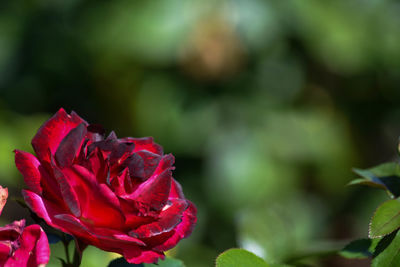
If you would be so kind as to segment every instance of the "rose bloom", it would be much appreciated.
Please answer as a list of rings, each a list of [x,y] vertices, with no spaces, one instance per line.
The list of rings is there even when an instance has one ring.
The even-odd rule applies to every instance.
[[[174,247],[181,239],[190,235],[196,222],[196,207],[184,197],[181,187],[172,176],[174,157],[170,154],[164,155],[162,147],[155,143],[151,137],[143,138],[117,138],[113,132],[105,139],[101,127],[89,124],[73,112],[69,115],[62,108],[40,128],[31,143],[37,156],[21,151],[15,150],[16,166],[23,175],[28,188],[22,192],[28,206],[51,226],[72,235],[85,244],[92,245],[104,250],[122,254],[129,263],[153,263],[164,256],[163,252]]]
[[[19,220],[21,221],[16,221],[4,227],[0,227],[0,266],[5,267],[31,267],[44,266],[49,262],[50,251],[47,236],[39,225],[30,225],[25,228],[25,220]],[[7,188],[2,188],[0,185],[0,200],[1,198],[0,215],[8,196],[8,192]]]

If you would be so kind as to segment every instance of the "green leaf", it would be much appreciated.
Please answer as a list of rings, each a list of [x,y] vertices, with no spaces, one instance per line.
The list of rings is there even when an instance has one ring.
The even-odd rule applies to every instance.
[[[144,267],[185,267],[185,266],[182,261],[181,261],[177,259],[169,258],[164,259],[166,260],[159,260],[157,264],[144,264]]]
[[[399,199],[394,199],[387,201],[380,205],[375,212],[371,220],[369,231],[369,238],[376,238],[384,236],[394,231],[400,227],[400,203]]]
[[[375,177],[393,176],[395,175],[400,176],[400,166],[398,163],[394,162],[390,162],[388,163],[384,163],[374,167],[365,170],[354,168],[353,171],[362,177],[369,179],[373,179]]]
[[[391,233],[392,234],[387,235],[380,240],[379,241],[377,244],[375,249],[373,253],[373,257],[376,257],[386,249],[392,242],[396,236],[398,231],[398,230],[395,231]]]
[[[370,239],[359,239],[354,241],[353,241],[344,247],[339,253],[342,256],[346,258],[353,259],[359,259],[366,258],[372,256],[371,250],[372,240]]]
[[[400,165],[396,163],[384,163],[373,168],[365,170],[355,168],[352,170],[363,178],[356,179],[350,182],[348,185],[364,185],[377,188],[383,189],[388,191],[392,195],[396,197],[400,197]]]
[[[271,267],[264,260],[252,253],[248,251],[243,249],[234,248],[226,251],[219,255],[217,259],[216,260],[216,267],[242,267],[246,266],[259,267]]]
[[[372,267],[388,267],[399,266],[400,258],[400,231],[397,233],[395,237],[388,247],[375,258],[372,261]]]

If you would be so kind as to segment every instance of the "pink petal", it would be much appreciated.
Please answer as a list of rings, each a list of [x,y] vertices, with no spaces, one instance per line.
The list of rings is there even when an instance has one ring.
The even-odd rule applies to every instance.
[[[47,152],[49,148],[53,156],[61,141],[69,132],[80,124],[83,123],[88,124],[73,111],[69,116],[62,107],[57,113],[41,126],[32,141],[32,145],[40,161],[45,161],[49,163],[50,159]]]
[[[41,264],[47,264],[49,260],[50,252],[49,246],[46,235],[40,227],[39,225],[31,225],[25,228],[19,239],[19,245],[18,249],[14,252],[12,256],[8,258],[4,266],[7,267],[14,267],[23,266],[32,267],[36,267]]]
[[[1,214],[4,207],[6,203],[8,196],[8,188],[3,188],[1,185],[0,188],[0,214]]]
[[[24,254],[28,252],[29,259],[27,267],[36,267],[41,264],[47,264],[49,260],[50,254],[50,249],[47,237],[45,233],[39,225],[35,224],[36,225],[31,225],[25,228],[23,233],[21,237],[21,246],[17,252],[21,252],[25,249]],[[32,249],[32,245],[34,246]]]
[[[35,156],[29,153],[19,150],[15,150],[15,161],[17,168],[22,174],[25,182],[30,190],[38,194],[42,194],[41,179],[41,175],[39,169],[40,163]]]

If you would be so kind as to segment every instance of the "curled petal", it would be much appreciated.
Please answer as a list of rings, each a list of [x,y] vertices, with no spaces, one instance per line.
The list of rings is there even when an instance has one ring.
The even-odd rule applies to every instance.
[[[189,205],[187,201],[182,199],[173,199],[170,205],[165,206],[159,216],[158,220],[149,224],[145,224],[130,232],[130,235],[135,236],[141,238],[146,238],[161,234],[163,233],[172,231],[182,220],[182,215],[188,206]]]
[[[53,169],[53,173],[54,177],[57,182],[60,189],[61,194],[64,200],[64,202],[69,209],[75,216],[80,217],[81,215],[81,209],[78,197],[72,185],[74,181],[69,177],[64,175],[63,171],[58,168],[55,164],[53,158],[51,158],[51,165]]]
[[[55,215],[55,221],[65,225],[69,233],[77,237],[86,242],[108,251],[112,251],[122,253],[121,248],[126,247],[135,250],[146,245],[144,242],[139,239],[129,236],[119,231],[106,228],[89,226],[73,216],[66,214]]]
[[[83,123],[88,124],[73,111],[69,116],[62,107],[57,113],[44,124],[40,128],[35,136],[32,141],[32,145],[40,161],[44,161],[49,162],[50,160],[49,156],[47,152],[49,148],[53,156],[61,141],[69,132],[80,124]]]
[[[81,123],[76,127],[69,132],[62,140],[55,153],[55,158],[61,168],[66,167],[72,165],[75,158],[78,154],[81,146],[84,141],[84,138],[87,132],[85,124]]]
[[[59,225],[54,222],[54,216],[58,214],[63,214],[65,211],[59,205],[55,205],[51,202],[44,199],[40,196],[35,193],[28,190],[22,190],[22,194],[26,203],[32,211],[36,213],[39,217],[45,220],[47,224],[51,226],[64,232],[67,232],[63,225]]]
[[[25,226],[25,221],[24,219],[19,221],[14,221],[14,222],[3,227],[0,227],[0,240],[5,241],[15,241],[19,237],[23,230]]]
[[[134,264],[149,263],[155,263],[160,259],[164,259],[165,257],[164,253],[156,251],[148,250],[124,250],[123,253],[122,253],[127,262]]]
[[[31,267],[38,266],[41,264],[47,264],[49,260],[50,252],[49,244],[46,235],[39,225],[31,225],[25,228],[20,238],[20,246],[12,258],[18,265],[14,266],[25,266],[21,261],[26,261],[26,266]],[[11,261],[6,263],[11,263]]]
[[[177,198],[184,199],[184,196],[181,185],[174,179],[172,179],[171,188],[169,197],[172,198]]]
[[[41,179],[41,175],[39,169],[40,163],[35,156],[29,153],[19,150],[15,150],[15,162],[18,170],[23,174],[24,180],[30,190],[38,194],[42,194]]]
[[[156,154],[161,155],[163,154],[163,150],[161,146],[155,143],[154,142],[152,137],[136,138],[129,137],[125,138],[122,138],[122,141],[123,140],[134,143],[135,145],[135,147],[133,151],[134,153],[140,151],[145,150]]]
[[[190,201],[186,200],[187,201],[189,205],[187,209],[185,210],[183,214],[181,223],[178,224],[174,230],[174,232],[172,236],[165,241],[161,243],[153,248],[155,250],[164,251],[168,250],[172,248],[183,238],[185,238],[189,236],[192,232],[196,223],[197,219],[196,214],[197,214],[197,210],[196,208]]]
[[[170,170],[166,170],[159,175],[153,176],[146,181],[141,184],[133,193],[129,198],[134,200],[138,204],[138,208],[141,209],[145,208],[146,209],[161,210],[167,202],[171,186],[171,180],[172,178]]]

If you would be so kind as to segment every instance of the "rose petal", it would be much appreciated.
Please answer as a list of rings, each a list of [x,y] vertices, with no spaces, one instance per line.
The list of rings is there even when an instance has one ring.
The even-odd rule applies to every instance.
[[[47,224],[64,232],[67,232],[63,225],[57,225],[57,224],[53,222],[54,218],[55,215],[64,213],[65,211],[61,209],[62,207],[53,204],[53,203],[46,200],[42,198],[38,195],[35,193],[28,190],[22,190],[22,194],[26,203],[33,212],[41,218],[45,220]]]
[[[47,264],[49,260],[50,254],[50,250],[48,240],[46,235],[39,225],[31,225],[25,228],[21,236],[20,241],[20,245],[19,249],[15,253],[13,258],[18,259],[25,257],[28,259],[27,267],[36,267],[41,264]]]
[[[8,196],[8,188],[3,188],[1,185],[0,188],[0,214],[1,214],[4,207],[6,203]]]
[[[172,179],[171,188],[169,196],[171,198],[178,198],[183,199],[185,198],[183,193],[181,185],[174,179]]]
[[[139,151],[146,150],[153,153],[161,155],[163,154],[163,150],[161,146],[155,143],[154,142],[152,137],[136,138],[128,137],[120,139],[122,140],[134,143],[135,145],[135,147],[133,151],[134,153]]]
[[[157,246],[153,247],[154,250],[164,251],[168,250],[172,248],[183,238],[185,238],[189,236],[192,232],[196,223],[197,219],[196,214],[197,214],[197,210],[196,208],[190,201],[186,200],[189,204],[188,208],[184,211],[182,218],[182,222],[176,226],[175,230],[174,228],[174,233],[169,239]]]
[[[158,166],[161,159],[161,157],[157,154],[147,151],[143,150],[136,153],[143,159],[144,163],[143,170],[143,176],[139,178],[145,179],[148,179],[154,172]]]
[[[74,189],[78,194],[78,200],[79,198],[82,214],[82,219],[84,218],[85,222],[101,227],[108,227],[115,228],[122,227],[124,224],[125,218],[121,210],[118,198],[116,196],[107,185],[98,183],[93,173],[89,172],[86,168],[78,165],[73,165],[73,167],[64,169],[63,172],[73,184]]]
[[[55,158],[61,168],[73,165],[73,161],[78,154],[81,146],[84,141],[85,136],[87,131],[84,123],[81,123],[75,128],[70,131],[62,140],[55,153]]]
[[[19,221],[14,221],[14,222],[3,227],[0,227],[0,240],[6,241],[4,240],[12,241],[17,240],[21,233],[22,233],[23,229],[25,226],[25,220],[23,219]]]
[[[161,212],[158,220],[149,224],[145,224],[130,232],[129,234],[136,237],[141,238],[146,238],[161,234],[173,230],[182,220],[181,218],[184,211],[185,211],[189,204],[186,200],[180,199],[173,199],[170,206],[167,205]]]
[[[12,251],[10,250],[12,250],[11,246],[11,242],[9,241],[0,241],[0,266],[3,266],[5,261],[9,256]]]
[[[133,187],[128,168],[126,168],[122,173],[122,174],[113,178],[111,182],[111,185],[113,189],[115,194],[120,197],[125,197],[131,193],[132,193],[133,189]]]
[[[68,214],[61,214],[55,216],[55,220],[67,226],[68,232],[69,233],[78,237],[98,247],[108,251],[121,252],[120,248],[124,246],[135,249],[139,247],[145,246],[145,243],[139,239],[126,235],[122,232],[107,228],[97,227],[88,226],[78,219]]]
[[[55,163],[53,157],[51,157],[51,165],[53,172],[54,177],[56,180],[60,189],[64,202],[69,209],[76,217],[80,217],[82,212],[81,209],[79,199],[73,187],[72,188],[73,179],[67,175],[66,177],[63,172],[63,171],[58,168]]]
[[[165,257],[164,253],[156,251],[148,250],[141,250],[137,252],[132,250],[128,250],[123,252],[123,255],[127,262],[134,264],[149,263],[155,263],[160,259],[165,259]]]
[[[175,159],[173,155],[171,154],[167,154],[163,156],[159,162],[159,163],[153,174],[153,175],[157,175],[160,174],[167,169],[174,170],[172,169],[176,169],[173,166]]]
[[[159,175],[153,176],[143,183],[130,195],[130,199],[134,200],[138,205],[138,209],[143,209],[143,208],[147,210],[151,209],[156,210],[161,210],[164,206],[168,199],[169,191],[170,193],[172,175],[170,170],[166,170]]]
[[[32,145],[40,161],[44,161],[49,162],[50,160],[48,153],[47,153],[49,148],[53,156],[61,141],[69,132],[80,124],[86,122],[75,113],[73,112],[69,116],[62,107],[56,114],[40,127],[36,135],[32,140]]]
[[[23,151],[15,150],[15,163],[18,170],[22,173],[25,182],[30,190],[38,194],[42,194],[41,179],[41,175],[39,169],[40,163],[35,156],[29,153]]]

